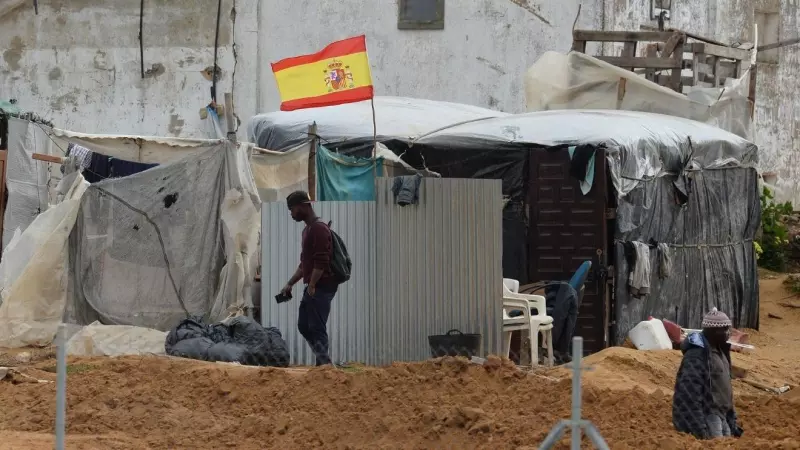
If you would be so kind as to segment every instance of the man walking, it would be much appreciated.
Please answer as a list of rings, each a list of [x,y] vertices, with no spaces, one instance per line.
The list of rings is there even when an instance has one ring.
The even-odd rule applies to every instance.
[[[694,435],[697,439],[711,439],[723,437],[740,437],[744,431],[738,426],[734,405],[731,378],[731,363],[729,337],[732,323],[727,315],[714,308],[702,320],[702,332],[691,333],[681,345],[683,357],[678,373],[674,391],[672,417],[674,425],[677,431]]]
[[[289,295],[293,287],[300,279],[306,285],[299,308],[298,329],[316,355],[316,366],[331,364],[327,326],[332,301],[339,287],[330,268],[333,257],[333,249],[332,234],[328,226],[319,219],[314,211],[308,193],[296,190],[287,197],[287,205],[292,218],[298,222],[306,222],[302,235],[300,263],[294,274],[281,292]]]

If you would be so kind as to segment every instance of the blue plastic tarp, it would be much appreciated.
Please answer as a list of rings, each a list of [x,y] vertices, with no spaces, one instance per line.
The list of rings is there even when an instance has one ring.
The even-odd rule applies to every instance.
[[[359,158],[331,152],[322,146],[318,146],[316,156],[317,190],[317,201],[374,201],[376,196],[375,191],[375,176],[382,176],[383,158]]]

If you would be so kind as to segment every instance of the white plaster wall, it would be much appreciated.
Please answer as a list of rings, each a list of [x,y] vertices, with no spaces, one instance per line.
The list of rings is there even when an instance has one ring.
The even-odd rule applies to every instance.
[[[200,121],[199,110],[210,102],[210,82],[201,72],[212,65],[217,1],[165,0],[146,0],[144,19],[144,68],[153,72],[143,79],[141,75],[139,49],[139,0],[39,0],[39,14],[35,15],[31,1],[1,0],[0,31],[0,97],[16,99],[23,110],[34,112],[51,121],[58,127],[86,132],[196,137],[208,137],[208,121]],[[231,44],[233,40],[231,13],[233,0],[223,0],[218,66],[222,69],[222,77],[218,84],[218,96],[222,102],[222,93],[231,91],[235,63]]]
[[[524,111],[523,73],[547,50],[569,51],[572,40],[571,33],[579,2],[583,4],[577,28],[602,28],[602,0],[445,0],[445,30],[397,30],[397,0],[348,0],[326,1],[297,0],[265,2],[261,7],[260,22],[262,29],[259,44],[259,60],[262,61],[259,111],[275,110],[280,104],[268,62],[316,50],[333,41],[355,35],[366,34],[376,94],[414,97],[464,103],[516,113]]]
[[[546,50],[568,50],[579,0],[446,0],[446,29],[437,31],[402,31],[397,29],[397,0],[288,1],[224,0],[220,33],[218,99],[222,101],[222,93],[232,91],[239,122],[243,124],[254,114],[278,109],[279,99],[269,63],[284,57],[315,51],[332,41],[363,33],[367,34],[376,93],[461,102],[513,112],[524,111],[522,73]],[[154,72],[141,78],[138,35],[139,0],[39,0],[39,15],[35,15],[31,1],[0,0],[0,97],[17,99],[21,107],[52,121],[57,127],[86,132],[196,137],[210,137],[212,126],[199,117],[199,110],[210,102],[210,82],[201,72],[213,64],[216,1],[146,0],[144,20],[145,68]],[[584,28],[602,27],[602,0],[585,1],[577,26]]]

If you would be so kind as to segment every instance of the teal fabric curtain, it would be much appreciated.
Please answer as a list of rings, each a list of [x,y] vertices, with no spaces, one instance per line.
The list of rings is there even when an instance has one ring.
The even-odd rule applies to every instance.
[[[374,201],[376,196],[374,176],[382,176],[383,158],[378,158],[374,160],[370,158],[358,158],[332,152],[320,145],[317,149],[316,156],[316,164],[317,186],[316,195],[318,201]]]

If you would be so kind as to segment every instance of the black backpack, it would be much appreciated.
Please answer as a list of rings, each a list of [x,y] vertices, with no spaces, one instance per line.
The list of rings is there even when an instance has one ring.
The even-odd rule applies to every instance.
[[[334,280],[339,284],[342,284],[350,280],[352,267],[352,262],[350,258],[344,242],[339,235],[330,228],[332,221],[327,224],[331,234],[332,240],[333,253],[330,265]]]

